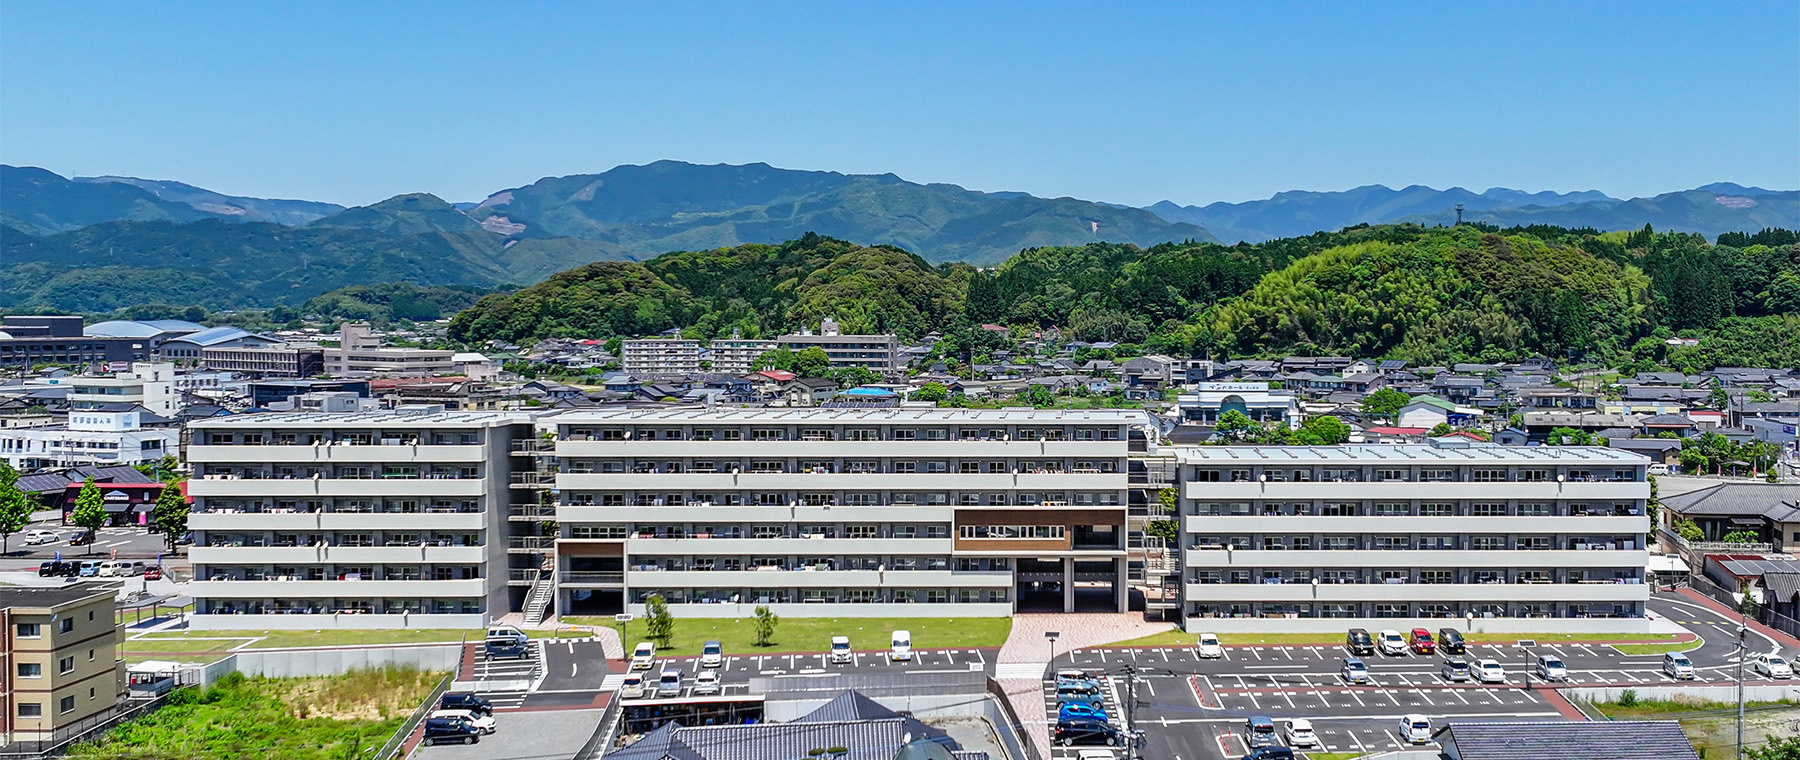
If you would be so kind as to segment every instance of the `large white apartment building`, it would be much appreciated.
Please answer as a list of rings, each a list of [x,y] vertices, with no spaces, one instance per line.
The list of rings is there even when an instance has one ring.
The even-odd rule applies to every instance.
[[[896,358],[898,349],[897,336],[892,334],[842,334],[837,323],[829,318],[821,321],[818,335],[807,331],[780,336],[777,342],[780,348],[799,352],[813,346],[821,349],[828,355],[831,368],[863,367],[879,374],[893,374],[900,368]]]
[[[1130,433],[1150,422],[1142,412],[1129,410],[795,409],[666,408],[567,412],[544,421],[555,428],[558,611],[566,615],[638,611],[651,593],[663,596],[676,616],[747,617],[761,603],[786,616],[1006,616],[1020,609],[1125,611],[1127,602],[1126,525]]]
[[[451,412],[405,409],[347,413],[271,412],[194,422],[188,458],[194,470],[188,492],[193,500],[191,561],[195,569],[193,629],[476,628],[516,608],[539,569],[538,543],[527,534],[536,522],[509,522],[509,513],[529,509],[533,492],[511,489],[512,482],[532,483],[530,451],[536,443],[533,414],[510,412]],[[521,536],[508,536],[516,524]]]
[[[661,377],[680,376],[700,372],[700,344],[698,340],[653,338],[623,340],[621,349],[622,371],[634,377]]]
[[[779,344],[773,340],[757,340],[734,337],[713,340],[708,347],[712,372],[716,373],[741,376],[751,372],[756,359],[765,353],[777,350]]]
[[[151,362],[133,362],[128,371],[101,376],[77,376],[57,381],[71,386],[67,399],[71,408],[77,410],[88,409],[115,408],[119,405],[140,405],[151,413],[165,418],[174,417],[181,409],[181,396],[178,391],[175,366],[171,363]]]
[[[1516,447],[1440,443],[1431,445],[1352,445],[1329,447],[1191,447],[1178,450],[1185,628],[1191,632],[1338,631],[1351,627],[1402,629],[1457,624],[1495,632],[1623,632],[1648,630],[1644,614],[1648,484],[1644,475],[1650,460],[1636,454],[1599,447]]]

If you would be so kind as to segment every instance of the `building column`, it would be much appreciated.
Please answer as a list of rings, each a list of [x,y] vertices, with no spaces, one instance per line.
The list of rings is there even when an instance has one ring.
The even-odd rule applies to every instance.
[[[1063,568],[1063,613],[1075,613],[1075,577],[1074,572],[1075,562],[1074,558],[1064,558],[1062,562]]]
[[[1118,558],[1114,560],[1115,570],[1114,588],[1116,600],[1116,612],[1125,613],[1129,611],[1129,599],[1128,558]]]

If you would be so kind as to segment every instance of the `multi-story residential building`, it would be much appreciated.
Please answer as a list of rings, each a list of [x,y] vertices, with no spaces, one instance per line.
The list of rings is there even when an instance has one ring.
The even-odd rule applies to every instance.
[[[1223,414],[1230,411],[1239,411],[1254,421],[1279,423],[1293,429],[1299,429],[1301,418],[1298,398],[1288,391],[1270,388],[1270,383],[1263,381],[1238,381],[1234,382],[1201,382],[1192,384],[1189,392],[1180,393],[1176,399],[1181,421],[1211,425],[1216,423]]]
[[[734,336],[733,338],[713,340],[709,345],[711,372],[739,376],[750,373],[756,359],[766,352],[777,350],[779,345],[778,341],[742,339]]]
[[[282,344],[262,347],[208,347],[201,350],[200,364],[214,370],[238,372],[257,377],[303,378],[317,375],[325,372],[324,349],[314,346],[297,346]]]
[[[1323,631],[1359,626],[1374,628],[1438,627],[1456,619],[1492,632],[1619,632],[1647,630],[1644,614],[1648,484],[1645,457],[1601,447],[1510,447],[1443,440],[1429,445],[1353,445],[1329,447],[1190,447],[1178,451],[1183,550],[1185,627],[1191,631]]]
[[[118,656],[119,625],[114,612],[115,591],[84,583],[58,587],[0,587],[0,625],[5,645],[0,651],[0,740],[6,743],[46,740],[56,735],[59,730],[110,715],[126,688],[125,664]]]
[[[339,347],[324,349],[325,372],[334,377],[378,377],[393,376],[414,377],[452,374],[456,368],[454,351],[403,347],[382,347],[367,323],[344,322],[340,327]]]
[[[11,368],[29,368],[44,364],[85,366],[100,363],[141,361],[149,358],[153,345],[143,337],[119,337],[84,334],[83,319],[78,316],[33,316],[19,315],[0,318],[0,366]]]
[[[181,398],[176,386],[176,372],[173,363],[132,363],[129,370],[105,376],[76,376],[62,381],[71,386],[67,399],[71,408],[76,410],[115,407],[120,404],[139,405],[151,413],[163,417],[174,417],[181,409]]]
[[[1127,601],[1127,459],[1133,430],[1150,424],[1144,413],[1132,410],[794,409],[681,408],[568,412],[548,419],[555,427],[558,610],[564,614],[638,612],[649,595],[660,594],[678,616],[746,617],[758,603],[792,616],[1004,616],[1020,609],[1125,611]]]
[[[700,372],[700,345],[698,340],[658,338],[623,340],[621,350],[623,371],[635,377],[662,377],[680,376]]]
[[[194,471],[187,490],[193,500],[191,561],[195,571],[193,628],[476,628],[515,607],[525,590],[508,586],[510,547],[535,548],[529,537],[509,537],[511,525],[530,533],[537,523],[507,521],[513,493],[513,480],[529,481],[529,451],[535,444],[533,414],[512,412],[446,412],[433,408],[340,414],[275,412],[196,421],[187,455]],[[518,557],[528,581],[537,575],[540,558],[531,552]]]
[[[131,465],[156,461],[177,451],[182,433],[177,427],[144,427],[142,408],[134,404],[118,404],[107,407],[70,410],[67,424],[0,429],[0,460],[19,470],[92,466]]]
[[[821,322],[819,334],[805,332],[780,336],[777,342],[780,348],[797,351],[817,346],[826,352],[832,368],[863,367],[880,374],[892,374],[899,370],[896,360],[898,348],[897,335],[841,335],[837,322],[827,319]]]

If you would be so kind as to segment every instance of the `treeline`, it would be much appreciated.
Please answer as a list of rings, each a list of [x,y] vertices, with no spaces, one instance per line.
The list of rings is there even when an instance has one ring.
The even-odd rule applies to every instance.
[[[1124,351],[1159,351],[1224,358],[1317,354],[1400,358],[1421,362],[1517,360],[1537,356],[1662,366],[1699,362],[1800,366],[1793,321],[1800,312],[1800,242],[1786,229],[1728,236],[1729,245],[1711,245],[1698,235],[1645,231],[1612,233],[1538,225],[1504,229],[1470,223],[1453,229],[1386,224],[1236,246],[1190,242],[1147,248],[1109,243],[1025,250],[993,269],[931,264],[890,246],[866,247],[813,234],[781,245],[757,245],[667,254],[642,263],[606,262],[563,272],[514,294],[488,296],[452,320],[451,337],[465,341],[656,334],[674,328],[693,338],[760,337],[816,325],[821,318],[835,317],[847,332],[894,332],[911,341],[935,330],[950,338],[946,357],[968,358],[1009,344],[978,326],[993,322],[1020,333],[1055,327],[1066,338],[1127,344]],[[1667,337],[1701,337],[1697,347],[1668,346]]]

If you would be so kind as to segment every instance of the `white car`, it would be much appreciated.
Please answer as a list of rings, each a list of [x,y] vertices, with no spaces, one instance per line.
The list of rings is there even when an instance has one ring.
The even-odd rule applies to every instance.
[[[43,545],[57,542],[61,540],[61,536],[51,531],[41,530],[34,530],[26,533],[24,541],[25,545]]]
[[[643,698],[648,693],[644,674],[634,672],[626,674],[619,689],[619,694],[621,699]]]
[[[700,663],[703,668],[715,668],[723,666],[723,652],[722,645],[718,640],[704,642]]]
[[[892,632],[890,654],[891,661],[905,661],[909,662],[913,660],[912,642],[909,630],[896,630]]]
[[[1661,670],[1673,680],[1697,680],[1697,674],[1691,662],[1684,654],[1677,652],[1665,653],[1662,663]]]
[[[1482,683],[1504,683],[1506,679],[1506,673],[1503,667],[1498,661],[1490,659],[1477,660],[1471,670],[1475,680]]]
[[[1223,649],[1217,636],[1210,633],[1200,633],[1197,639],[1195,650],[1198,657],[1202,659],[1217,659],[1223,657]]]
[[[1117,754],[1111,750],[1101,749],[1082,749],[1077,751],[1076,760],[1118,760]]]
[[[691,695],[709,694],[714,695],[721,693],[722,686],[719,673],[713,670],[704,670],[697,674],[691,688]]]
[[[1425,716],[1418,714],[1410,714],[1405,716],[1399,721],[1398,734],[1403,741],[1412,744],[1423,744],[1431,742],[1431,726],[1429,721]]]
[[[1772,679],[1790,679],[1794,677],[1794,672],[1791,664],[1778,655],[1768,654],[1758,655],[1753,664],[1753,670]]]
[[[1378,636],[1378,646],[1383,654],[1391,656],[1405,656],[1409,651],[1409,647],[1403,634],[1398,631],[1389,629],[1381,631]]]
[[[852,661],[852,652],[850,640],[845,636],[834,636],[830,638],[829,657],[830,662],[835,664],[848,663]]]
[[[1310,721],[1303,719],[1293,719],[1288,722],[1285,728],[1285,735],[1286,743],[1292,747],[1317,747],[1320,743]]]
[[[683,679],[682,671],[673,668],[663,670],[655,688],[655,695],[660,698],[665,697],[679,697]]]
[[[490,714],[480,714],[467,710],[437,710],[429,714],[428,718],[459,718],[467,722],[484,734],[494,734],[497,728],[496,719]]]
[[[653,667],[655,658],[655,647],[653,643],[647,642],[642,642],[635,647],[631,657],[629,670],[649,670]]]

